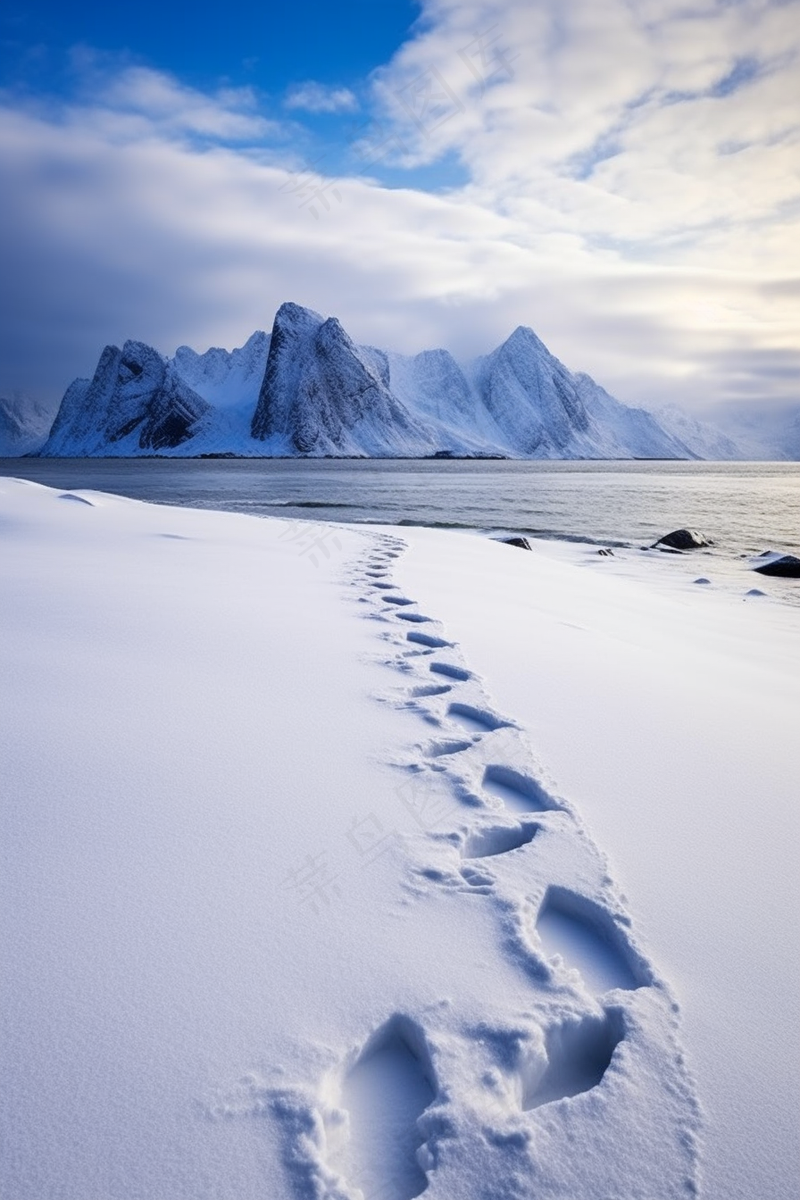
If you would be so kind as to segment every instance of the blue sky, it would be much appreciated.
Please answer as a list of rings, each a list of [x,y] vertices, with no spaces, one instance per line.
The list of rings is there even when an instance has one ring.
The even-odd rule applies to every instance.
[[[674,401],[699,410],[718,402],[798,400],[800,372],[800,0],[419,0],[357,0],[248,8],[27,4],[10,0],[0,21],[0,303],[0,395],[18,388],[55,403],[72,376],[90,373],[104,344],[136,336],[171,354],[179,343],[239,345],[288,298],[340,317],[354,338],[407,352],[444,344],[463,359],[489,350],[520,324],[530,325],[573,370],[586,370],[624,401],[654,405]]]
[[[388,60],[404,40],[420,9],[412,0],[349,0],[343,3],[303,0],[299,3],[197,6],[145,1],[131,6],[74,0],[68,4],[35,0],[7,0],[1,19],[4,81],[15,80],[53,89],[63,87],[62,62],[74,45],[82,44],[110,54],[126,55],[159,69],[169,70],[197,88],[215,87],[223,80],[234,86],[252,84],[277,97],[299,80],[312,79],[328,84],[358,86],[373,68]]]

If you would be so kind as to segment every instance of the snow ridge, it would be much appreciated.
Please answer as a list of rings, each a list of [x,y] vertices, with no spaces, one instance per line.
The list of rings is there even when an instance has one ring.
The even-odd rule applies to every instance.
[[[124,456],[175,449],[203,429],[204,417],[207,425],[213,409],[186,384],[167,360],[145,343],[127,341],[121,350],[115,346],[105,347],[92,381],[76,380],[67,391],[46,444],[40,453],[45,456]]]
[[[678,436],[665,430],[651,414],[620,404],[586,375],[572,375],[529,328],[519,327],[502,346],[464,371],[446,350],[431,350],[409,357],[354,343],[337,319],[288,302],[277,311],[271,336],[257,330],[243,347],[229,352],[215,347],[201,355],[183,345],[170,360],[138,341],[105,349],[92,382],[77,381],[67,390],[42,455],[50,455],[222,454],[252,456],[594,458],[689,458],[697,456]]]

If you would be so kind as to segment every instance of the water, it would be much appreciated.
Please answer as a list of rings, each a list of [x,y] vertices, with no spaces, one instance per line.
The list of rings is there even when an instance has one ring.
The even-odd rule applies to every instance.
[[[21,476],[59,488],[90,488],[161,503],[312,520],[437,526],[581,541],[621,548],[647,546],[674,528],[695,527],[715,542],[710,557],[730,561],[771,549],[800,555],[800,463],[789,463],[420,461],[396,460],[334,460],[0,459],[0,474]],[[769,581],[786,599],[800,598],[800,583]]]

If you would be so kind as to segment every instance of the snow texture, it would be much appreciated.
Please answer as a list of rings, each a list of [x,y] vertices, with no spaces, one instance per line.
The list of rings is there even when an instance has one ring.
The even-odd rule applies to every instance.
[[[277,312],[271,336],[257,331],[242,348],[229,352],[215,347],[201,356],[184,345],[168,360],[144,344],[128,342],[122,350],[106,347],[92,382],[75,381],[64,397],[43,455],[199,455],[380,457],[477,456],[520,458],[701,458],[706,448],[731,458],[737,448],[721,436],[704,435],[686,418],[687,442],[680,437],[681,421],[675,417],[667,430],[648,412],[621,404],[585,374],[572,375],[528,328],[519,327],[498,350],[463,370],[446,350],[431,350],[409,357],[355,344],[338,321],[289,302]]]
[[[427,557],[451,564],[471,545],[485,568],[531,570],[556,587],[559,567],[484,539],[301,524],[161,506],[2,481],[2,748],[5,781],[0,888],[3,1004],[0,1192],[17,1200],[151,1197],[294,1200],[509,1200],[669,1200],[698,1193],[701,1120],[695,1085],[681,1048],[677,1000],[572,799],[557,785],[513,713],[501,708],[455,632],[457,623],[434,602],[447,594]],[[547,633],[529,610],[505,640]]]
[[[53,412],[23,393],[18,392],[7,398],[0,397],[0,457],[14,457],[34,454],[39,451],[47,439],[53,420]]]
[[[659,408],[654,415],[663,429],[678,439],[691,450],[694,456],[700,459],[724,461],[744,460],[757,457],[783,458],[783,454],[764,455],[754,453],[745,449],[745,442],[734,440],[711,423],[697,419],[673,404]]]

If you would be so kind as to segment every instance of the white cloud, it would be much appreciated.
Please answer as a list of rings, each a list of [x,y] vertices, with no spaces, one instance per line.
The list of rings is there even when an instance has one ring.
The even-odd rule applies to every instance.
[[[357,339],[407,351],[443,344],[465,357],[491,349],[519,323],[530,324],[571,368],[588,371],[627,402],[702,404],[742,396],[799,396],[800,180],[797,173],[796,4],[707,4],[692,18],[667,0],[574,0],[567,9],[547,0],[507,0],[501,8],[473,0],[430,0],[418,33],[375,78],[376,118],[406,161],[421,163],[454,152],[469,169],[468,187],[440,195],[291,171],[286,128],[263,117],[248,91],[204,95],[160,74],[135,67],[94,88],[94,99],[45,114],[9,104],[0,116],[0,245],[9,267],[0,275],[3,309],[0,392],[15,386],[56,395],[75,374],[90,372],[104,343],[138,336],[171,353],[179,343],[238,345],[288,298],[338,316]]]
[[[292,110],[302,110],[313,114],[349,112],[357,111],[359,105],[356,96],[350,89],[343,87],[332,87],[311,80],[290,88],[284,102],[285,107]]]

